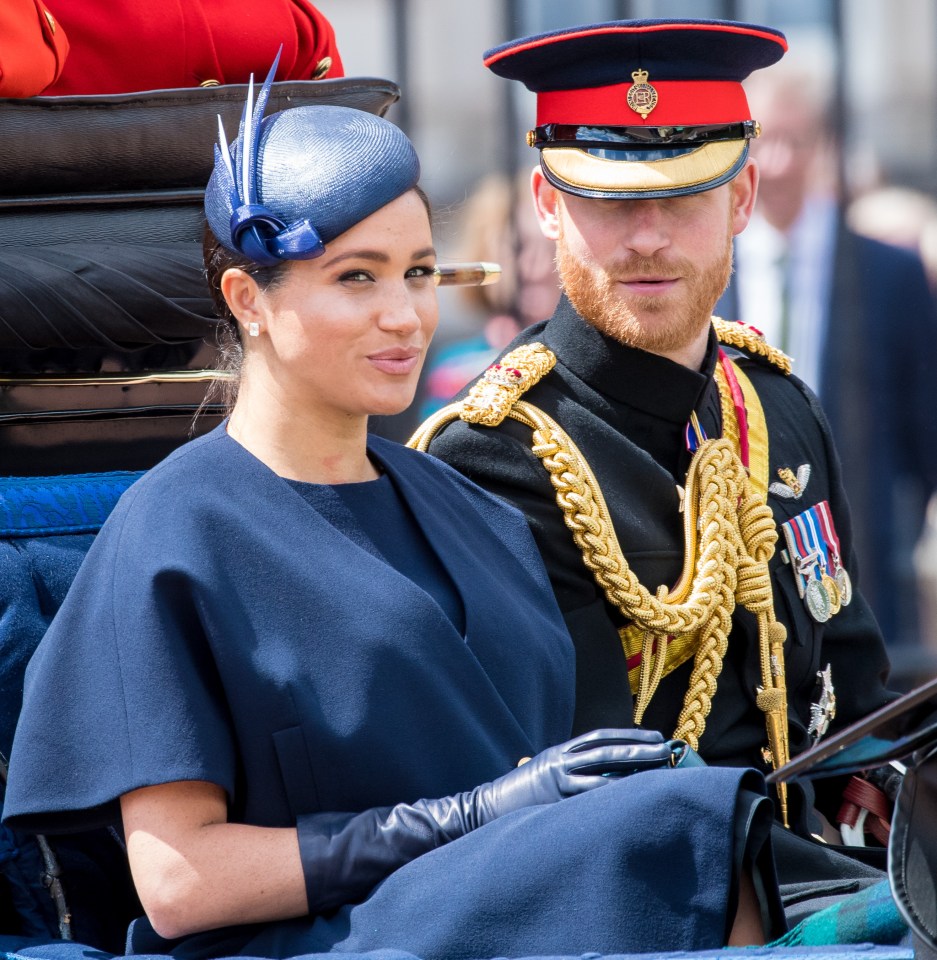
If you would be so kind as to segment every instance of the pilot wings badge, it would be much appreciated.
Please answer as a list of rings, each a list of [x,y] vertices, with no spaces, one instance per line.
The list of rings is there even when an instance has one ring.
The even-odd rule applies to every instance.
[[[774,482],[769,485],[769,493],[783,499],[799,499],[805,490],[811,474],[811,464],[803,464],[797,468],[796,475],[790,468],[784,467],[777,470],[781,482]]]

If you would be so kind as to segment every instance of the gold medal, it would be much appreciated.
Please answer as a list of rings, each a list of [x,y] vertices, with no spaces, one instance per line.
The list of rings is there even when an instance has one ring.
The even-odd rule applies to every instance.
[[[824,572],[821,578],[821,582],[829,595],[830,601],[830,610],[831,616],[836,615],[840,610],[842,606],[840,592],[837,584],[834,579]]]

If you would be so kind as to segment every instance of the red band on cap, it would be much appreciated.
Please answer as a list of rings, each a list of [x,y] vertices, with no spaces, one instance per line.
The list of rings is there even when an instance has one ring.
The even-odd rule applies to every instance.
[[[542,92],[537,95],[537,126],[551,123],[610,126],[686,126],[742,122],[751,119],[749,106],[741,83],[730,81],[654,81],[650,77],[648,82],[658,92],[657,104],[645,120],[628,105],[627,94],[635,84],[631,82],[583,89]]]

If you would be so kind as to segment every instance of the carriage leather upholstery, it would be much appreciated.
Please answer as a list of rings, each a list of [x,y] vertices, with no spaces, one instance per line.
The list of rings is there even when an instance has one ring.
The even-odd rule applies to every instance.
[[[217,115],[221,115],[229,139],[235,138],[248,86],[233,84],[215,87],[171,89],[128,94],[0,99],[0,128],[3,132],[3,149],[0,153],[0,197],[27,202],[39,198],[168,190],[186,187],[204,189],[213,168],[213,146],[217,139]],[[320,103],[335,103],[381,115],[399,98],[399,89],[392,81],[374,78],[340,78],[331,80],[278,82],[273,85],[268,114],[284,108]]]

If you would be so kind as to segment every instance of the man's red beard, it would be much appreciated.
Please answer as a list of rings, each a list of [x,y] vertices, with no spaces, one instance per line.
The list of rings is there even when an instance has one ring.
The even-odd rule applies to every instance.
[[[588,264],[571,253],[561,230],[557,245],[557,265],[565,292],[580,315],[602,332],[622,343],[654,353],[667,354],[683,349],[696,341],[710,322],[713,308],[728,284],[732,268],[732,236],[729,230],[724,253],[706,269],[700,269],[687,259],[669,260],[661,256],[645,257],[635,256],[600,267]],[[680,277],[685,293],[677,300],[625,294],[616,277],[647,276]]]

